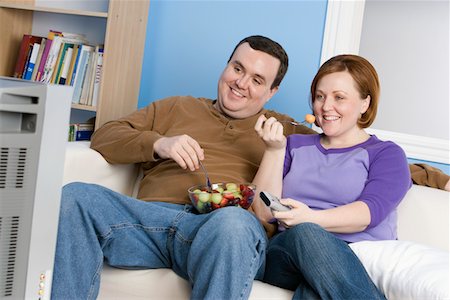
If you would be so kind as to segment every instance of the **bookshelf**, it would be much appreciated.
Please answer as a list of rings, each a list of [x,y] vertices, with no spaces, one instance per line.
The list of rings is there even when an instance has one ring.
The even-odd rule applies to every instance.
[[[76,110],[95,115],[96,119],[95,124],[96,128],[111,120],[124,116],[136,110],[139,93],[141,74],[141,69],[145,43],[149,4],[150,0],[128,1],[129,0],[74,1],[4,0],[0,0],[0,35],[2,39],[0,46],[0,76],[12,77],[14,68],[23,34],[31,34],[45,36],[50,29],[86,34],[87,38],[90,42],[104,44],[103,70],[98,103],[96,107],[73,104],[72,111]],[[75,3],[80,3],[86,7],[69,7]],[[47,6],[53,3],[58,3],[61,7]],[[99,7],[99,3],[104,5],[104,12]],[[98,31],[94,37],[90,37],[93,31]]]

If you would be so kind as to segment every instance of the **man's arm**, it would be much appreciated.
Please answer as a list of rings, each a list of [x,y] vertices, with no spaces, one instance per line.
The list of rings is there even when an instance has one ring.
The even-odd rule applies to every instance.
[[[152,104],[118,120],[108,122],[94,132],[91,142],[91,148],[101,153],[109,163],[136,163],[156,160],[153,148],[154,142],[161,137],[153,128],[153,124],[155,116],[156,105]]]
[[[409,166],[412,180],[414,184],[432,187],[445,190],[450,191],[450,176],[444,173],[439,169],[430,166],[426,164],[410,164]]]

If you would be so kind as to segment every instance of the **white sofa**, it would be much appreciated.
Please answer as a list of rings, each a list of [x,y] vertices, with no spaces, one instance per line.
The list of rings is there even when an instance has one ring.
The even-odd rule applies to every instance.
[[[388,299],[450,299],[449,290],[449,213],[450,193],[440,190],[414,185],[404,199],[398,209],[399,217],[398,227],[399,241],[363,242],[350,245],[362,262],[376,285],[384,292]],[[187,281],[179,277],[171,269],[129,270],[116,269],[105,265],[101,278],[99,299],[190,299],[190,287]],[[131,195],[135,192],[139,171],[135,165],[109,165],[99,153],[89,148],[89,142],[70,142],[66,153],[64,183],[79,181],[99,184],[125,194]],[[254,281],[250,299],[291,299],[293,292],[258,281]]]

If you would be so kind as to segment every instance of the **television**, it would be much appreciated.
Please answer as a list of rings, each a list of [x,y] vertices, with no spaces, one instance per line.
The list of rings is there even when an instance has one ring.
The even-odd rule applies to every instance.
[[[68,86],[52,85],[4,77],[0,77],[0,228],[0,299],[50,299],[51,286],[63,176],[65,151],[68,135],[69,121],[73,88]]]

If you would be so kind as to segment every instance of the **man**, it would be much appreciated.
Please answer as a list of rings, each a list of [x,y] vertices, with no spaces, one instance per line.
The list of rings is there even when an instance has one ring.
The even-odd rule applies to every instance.
[[[99,186],[80,183],[69,184],[63,188],[52,292],[53,299],[93,299],[98,293],[101,269],[104,261],[112,266],[124,268],[170,268],[192,284],[192,299],[248,299],[254,278],[263,278],[267,234],[272,235],[276,225],[261,224],[251,212],[235,207],[223,208],[208,214],[199,214],[191,207],[187,192],[188,187],[204,182],[204,175],[199,169],[199,160],[203,161],[213,182],[252,182],[265,149],[264,143],[253,129],[259,115],[273,116],[279,120],[293,120],[288,116],[263,109],[264,104],[276,93],[288,67],[288,56],[279,44],[263,36],[252,36],[244,39],[236,46],[219,80],[217,100],[188,97],[172,97],[156,102],[124,118],[106,124],[94,133],[91,146],[98,151],[111,163],[141,163],[144,175],[137,197],[139,200],[121,195]],[[284,128],[285,134],[315,132],[307,127],[288,125]]]
[[[100,186],[77,183],[66,185],[63,190],[52,294],[53,299],[88,299],[97,297],[101,268],[104,260],[110,265],[123,268],[170,268],[192,284],[192,299],[229,299],[248,298],[255,277],[261,278],[264,266],[267,237],[264,228],[251,212],[235,207],[221,209],[209,214],[197,214],[189,204],[187,188],[204,181],[204,175],[199,169],[199,160],[203,161],[213,182],[251,182],[264,152],[264,145],[253,129],[259,115],[274,116],[278,119],[293,120],[286,116],[261,109],[276,92],[288,68],[288,57],[280,44],[261,36],[251,36],[240,42],[233,52],[219,80],[217,101],[187,97],[173,97],[156,102],[124,118],[106,124],[93,134],[92,147],[98,151],[111,163],[141,163],[144,173],[137,200],[113,192]],[[309,128],[289,126],[286,134],[313,132]],[[268,223],[267,230],[274,230]]]

